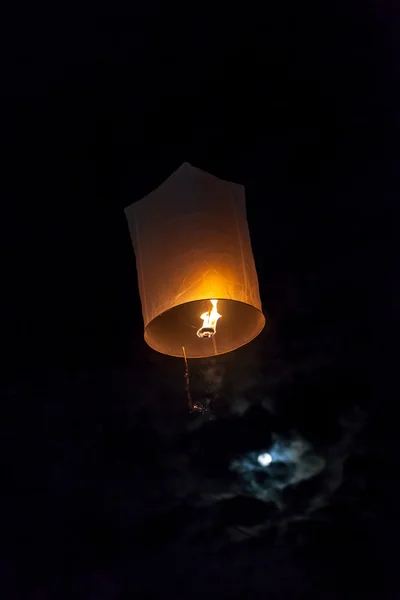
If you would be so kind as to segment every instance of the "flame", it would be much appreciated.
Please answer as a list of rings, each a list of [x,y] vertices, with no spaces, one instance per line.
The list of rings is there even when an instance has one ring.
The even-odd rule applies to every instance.
[[[223,316],[217,312],[217,306],[218,300],[214,300],[210,300],[212,307],[207,312],[203,313],[200,317],[203,321],[202,327],[198,330],[197,335],[202,338],[209,338],[213,336],[216,332],[216,327],[218,319]]]

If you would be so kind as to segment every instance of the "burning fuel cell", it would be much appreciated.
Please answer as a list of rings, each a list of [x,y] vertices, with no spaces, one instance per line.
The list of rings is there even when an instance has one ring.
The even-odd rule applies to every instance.
[[[249,342],[260,333],[265,324],[259,293],[257,276],[246,218],[245,195],[243,186],[222,180],[185,162],[165,182],[144,198],[128,206],[125,210],[135,254],[144,325],[144,335],[146,343],[157,351],[169,355],[182,357],[182,347],[185,347],[187,358],[201,358],[229,352]]]
[[[201,338],[210,338],[214,336],[216,332],[217,321],[222,315],[218,314],[217,307],[218,300],[210,300],[212,307],[208,312],[204,312],[200,317],[203,321],[203,325],[197,332],[197,336]]]

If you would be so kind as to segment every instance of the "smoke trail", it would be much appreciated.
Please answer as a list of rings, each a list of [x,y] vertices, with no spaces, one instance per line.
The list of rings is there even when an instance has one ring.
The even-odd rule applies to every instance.
[[[201,370],[204,382],[204,387],[206,395],[210,396],[214,396],[218,394],[221,390],[225,373],[225,369],[223,365],[217,363],[216,358],[211,358],[205,363]]]
[[[204,360],[199,371],[198,388],[194,393],[195,399],[194,406],[194,412],[210,416],[213,414],[216,402],[220,395],[224,379],[225,369],[215,358]]]

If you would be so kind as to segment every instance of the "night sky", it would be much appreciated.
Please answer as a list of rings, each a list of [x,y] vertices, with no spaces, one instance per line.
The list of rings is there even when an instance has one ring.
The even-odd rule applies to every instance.
[[[3,600],[107,600],[123,598],[398,598],[399,474],[396,367],[391,346],[396,271],[393,244],[394,207],[399,193],[399,13],[390,3],[340,1],[332,3],[271,3],[262,8],[204,5],[173,7],[150,2],[141,10],[132,3],[102,3],[75,8],[70,4],[12,6],[1,22],[1,145],[2,343],[1,396],[0,595]],[[246,188],[248,220],[267,326],[256,340],[231,354],[190,362],[192,395],[200,405],[213,410],[194,414],[187,411],[183,361],[158,354],[145,345],[135,259],[123,208],[152,191],[185,161]],[[269,452],[274,460],[264,468],[258,455]]]

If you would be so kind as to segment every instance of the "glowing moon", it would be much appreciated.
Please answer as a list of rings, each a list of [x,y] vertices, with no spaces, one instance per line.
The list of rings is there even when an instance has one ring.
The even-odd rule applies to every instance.
[[[258,459],[259,464],[263,466],[264,467],[268,466],[272,461],[272,458],[270,454],[268,453],[263,453],[259,455],[257,461]]]

